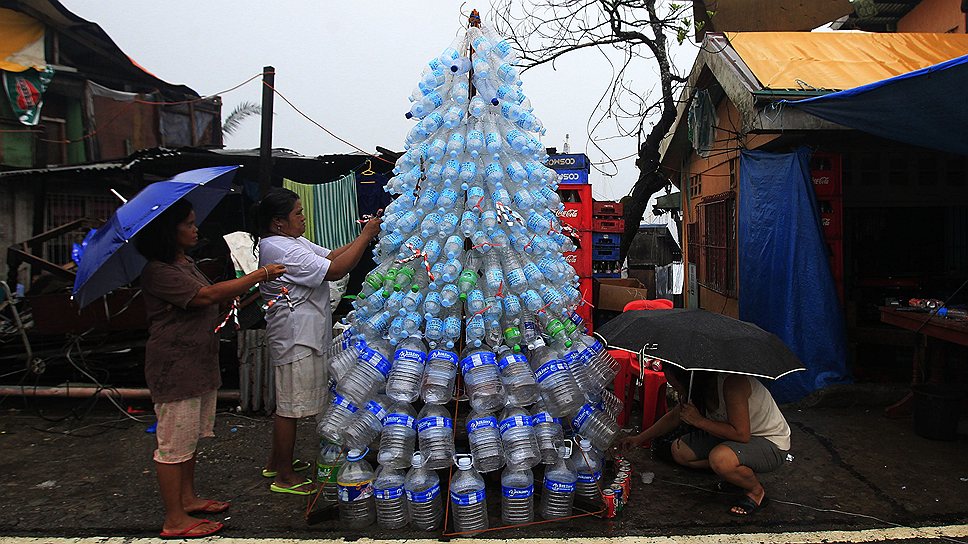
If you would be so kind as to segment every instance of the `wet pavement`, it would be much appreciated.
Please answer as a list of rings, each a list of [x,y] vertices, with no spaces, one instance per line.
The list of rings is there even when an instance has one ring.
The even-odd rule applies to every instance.
[[[727,514],[732,495],[714,492],[714,476],[654,460],[647,450],[631,454],[635,469],[632,500],[613,521],[589,517],[486,533],[487,538],[549,538],[593,536],[645,536],[872,529],[895,525],[919,527],[968,522],[968,435],[968,417],[964,416],[957,441],[932,441],[915,435],[911,418],[894,420],[883,417],[878,391],[854,385],[807,407],[786,406],[784,410],[793,430],[793,460],[775,472],[761,477],[772,504],[747,519]],[[111,536],[156,537],[163,516],[151,458],[155,437],[144,430],[150,424],[129,420],[103,400],[86,415],[76,401],[31,400],[26,408],[21,399],[7,398],[0,407],[0,473],[4,474],[0,496],[0,536],[55,537]],[[248,417],[224,411],[217,416],[216,439],[203,441],[199,451],[198,488],[207,497],[232,501],[232,508],[223,515],[209,517],[227,522],[224,536],[248,538],[423,538],[440,536],[416,531],[341,531],[333,511],[317,511],[311,524],[306,521],[306,498],[268,492],[268,482],[259,473],[268,451],[271,421],[263,416]],[[303,459],[313,457],[316,444],[312,420],[300,423],[297,453]],[[491,526],[500,522],[496,504],[491,504]],[[641,482],[641,472],[656,473],[651,485]],[[495,477],[489,480],[489,497],[497,497]]]

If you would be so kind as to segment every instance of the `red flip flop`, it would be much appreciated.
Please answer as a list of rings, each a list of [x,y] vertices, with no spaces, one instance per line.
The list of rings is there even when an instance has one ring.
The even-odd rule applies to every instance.
[[[224,512],[229,509],[231,503],[215,500],[207,500],[207,502],[200,508],[189,511],[186,514],[194,514],[198,513],[211,514],[216,514]]]
[[[192,533],[193,530],[204,524],[212,523],[210,520],[202,519],[181,531],[172,532],[162,531],[159,536],[166,539],[175,539],[173,538],[187,539],[200,538],[212,535],[224,528],[224,524],[215,521],[213,528],[204,532],[198,533]]]

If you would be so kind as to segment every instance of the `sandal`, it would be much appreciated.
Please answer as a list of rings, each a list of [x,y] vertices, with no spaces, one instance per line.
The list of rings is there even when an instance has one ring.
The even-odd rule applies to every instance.
[[[317,493],[317,489],[298,489],[300,488],[314,483],[312,479],[308,479],[303,482],[289,486],[280,485],[273,482],[270,486],[270,491],[280,493],[285,493],[306,496]]]
[[[294,472],[301,472],[309,469],[312,465],[311,463],[297,459],[294,459],[292,465]],[[263,469],[261,473],[262,476],[268,478],[275,478],[278,474],[278,472],[267,469]]]
[[[214,523],[209,520],[202,519],[183,530],[171,532],[167,531],[162,531],[159,536],[164,539],[186,539],[201,538],[209,536],[219,531],[224,528],[224,524],[215,521],[212,528],[202,532],[192,533],[192,531],[205,524]]]
[[[204,513],[205,514],[216,514],[224,512],[229,509],[231,503],[215,500],[208,500],[202,507],[186,512],[188,514]]]
[[[744,494],[735,502],[728,512],[733,515],[738,516],[748,516],[767,506],[769,501],[765,495],[759,504],[747,495]],[[743,510],[742,513],[733,511],[734,508],[738,508]]]

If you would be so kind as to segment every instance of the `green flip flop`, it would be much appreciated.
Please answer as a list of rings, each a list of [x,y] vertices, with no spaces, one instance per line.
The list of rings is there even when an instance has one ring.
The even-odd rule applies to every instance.
[[[316,489],[308,490],[298,488],[314,484],[311,479],[304,480],[304,482],[290,486],[285,486],[279,485],[274,482],[270,485],[270,491],[279,493],[283,493],[306,496],[316,493]]]
[[[292,464],[294,472],[301,472],[309,469],[312,465],[311,463],[297,459],[295,459]],[[273,478],[278,475],[278,471],[273,471],[266,469],[262,469],[261,475],[266,478]]]

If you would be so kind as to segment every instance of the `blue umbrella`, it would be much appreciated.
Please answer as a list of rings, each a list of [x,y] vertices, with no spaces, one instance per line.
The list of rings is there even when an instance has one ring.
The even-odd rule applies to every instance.
[[[148,186],[119,208],[111,218],[94,233],[83,252],[74,284],[73,297],[80,309],[118,287],[128,284],[138,277],[146,263],[146,259],[139,253],[132,242],[132,238],[152,220],[184,196],[193,205],[197,224],[201,222],[230,190],[238,166],[223,166],[186,171],[169,180],[154,183]]]

